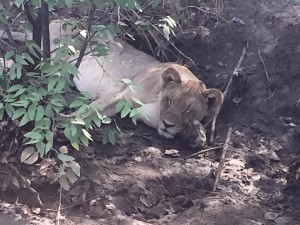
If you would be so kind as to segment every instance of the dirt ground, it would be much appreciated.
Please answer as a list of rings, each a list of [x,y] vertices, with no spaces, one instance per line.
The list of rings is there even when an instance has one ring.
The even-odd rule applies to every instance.
[[[195,151],[182,146],[175,140],[167,140],[157,136],[156,131],[141,124],[136,127],[129,121],[120,121],[124,136],[115,146],[108,145],[104,146],[96,141],[91,148],[96,156],[90,158],[81,156],[77,159],[83,167],[81,180],[72,187],[71,191],[62,193],[62,204],[61,212],[66,218],[61,224],[141,225],[145,224],[158,225],[168,224],[177,225],[231,225],[300,224],[300,183],[295,178],[299,167],[300,115],[300,3],[290,0],[281,1],[261,0],[232,0],[227,2],[226,18],[229,22],[205,38],[195,38],[186,42],[176,42],[177,47],[185,54],[193,59],[198,68],[190,67],[210,87],[217,87],[223,91],[246,43],[248,48],[241,75],[234,80],[229,98],[225,102],[217,123],[217,142],[223,143],[229,127],[234,129],[222,174],[220,184],[216,192],[211,192],[220,156],[220,151],[210,152],[195,158],[184,159]],[[26,166],[22,171],[32,182],[32,186],[39,192],[46,207],[46,213],[40,213],[31,193],[18,190],[1,192],[0,225],[53,224],[59,205],[59,186],[47,183],[34,166]],[[165,150],[179,150],[179,156],[166,155]],[[259,50],[267,70],[263,67],[258,51]]]

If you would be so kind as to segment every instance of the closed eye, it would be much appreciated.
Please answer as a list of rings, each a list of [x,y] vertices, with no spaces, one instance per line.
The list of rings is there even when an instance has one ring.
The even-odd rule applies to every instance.
[[[171,105],[172,104],[172,100],[168,98],[166,100],[168,105]]]

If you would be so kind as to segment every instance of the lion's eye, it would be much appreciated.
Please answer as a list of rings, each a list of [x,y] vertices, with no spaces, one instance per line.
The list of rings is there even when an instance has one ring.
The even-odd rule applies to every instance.
[[[171,105],[172,104],[172,100],[168,98],[166,100],[168,105]]]

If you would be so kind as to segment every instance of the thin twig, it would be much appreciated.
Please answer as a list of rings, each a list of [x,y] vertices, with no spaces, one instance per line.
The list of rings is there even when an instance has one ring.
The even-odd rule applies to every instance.
[[[185,54],[179,49],[178,49],[172,41],[168,40],[162,32],[162,31],[159,30],[155,25],[151,24],[152,27],[163,36],[174,49],[180,54],[191,62],[196,69],[200,70],[198,66],[195,64],[194,60]]]
[[[261,54],[260,50],[258,50],[258,55],[261,63],[262,63],[265,73],[267,81],[269,80],[269,74],[266,66]]]
[[[62,187],[60,187],[59,194],[59,205],[57,210],[56,223],[58,225],[60,225],[61,213],[62,199]]]
[[[80,62],[81,64],[83,58],[85,54],[86,49],[88,44],[91,32],[91,29],[94,16],[95,11],[95,7],[93,7],[90,11],[89,13],[87,29],[87,35],[81,49],[76,63],[75,66],[78,69],[80,65]]]
[[[187,159],[192,158],[199,155],[210,151],[222,149],[224,147],[222,146],[217,146],[209,148],[208,148],[197,152],[186,157],[183,159]]]
[[[16,46],[16,44],[14,40],[11,32],[8,25],[4,24],[6,35],[7,33],[7,37],[9,41],[9,44],[14,47]]]
[[[234,77],[238,76],[239,75],[239,71],[241,67],[241,65],[247,54],[247,48],[248,44],[247,43],[245,47],[244,47],[240,57],[236,66],[234,69],[229,81],[227,84],[225,91],[223,92],[224,98],[223,102],[224,102],[228,95],[230,88],[231,85],[233,81]],[[216,111],[212,121],[212,124],[210,138],[209,144],[211,144],[212,145],[214,141],[215,129],[216,124],[216,120],[219,114],[221,107],[221,105]]]
[[[222,154],[218,167],[215,180],[213,188],[213,192],[215,192],[220,180],[220,179],[222,168],[224,164],[225,159],[227,150],[228,150],[230,140],[231,140],[232,131],[232,127],[231,126],[228,130],[227,136],[225,142],[223,146],[223,150]]]

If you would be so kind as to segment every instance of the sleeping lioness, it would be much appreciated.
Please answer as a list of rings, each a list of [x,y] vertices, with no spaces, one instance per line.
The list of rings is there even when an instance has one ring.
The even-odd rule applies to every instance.
[[[222,104],[223,98],[222,92],[216,89],[207,89],[204,83],[197,78],[190,70],[185,67],[175,63],[161,63],[154,58],[134,48],[122,40],[116,39],[117,44],[113,43],[109,44],[108,55],[101,57],[97,57],[87,54],[81,63],[79,69],[79,76],[73,79],[78,90],[82,92],[85,91],[89,92],[95,100],[103,106],[103,115],[112,116],[116,114],[116,105],[119,100],[124,99],[129,100],[134,107],[139,106],[131,99],[135,98],[141,101],[144,105],[139,108],[139,115],[138,119],[148,125],[158,130],[159,134],[167,138],[173,138],[191,124],[195,121],[202,121],[204,117],[212,115],[218,107]],[[69,28],[66,30],[61,30],[61,21],[53,21],[50,25],[50,32],[51,50],[55,49],[58,45],[53,43],[53,40],[61,36],[76,35],[80,31]],[[122,77],[129,79],[139,87],[134,91],[121,81]],[[70,61],[78,57],[78,53],[65,59]],[[209,98],[214,98],[213,104],[208,104]],[[89,46],[85,52],[92,50]],[[203,137],[205,141],[205,133]]]

